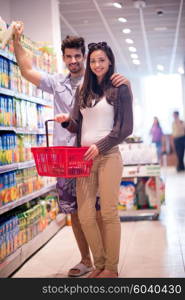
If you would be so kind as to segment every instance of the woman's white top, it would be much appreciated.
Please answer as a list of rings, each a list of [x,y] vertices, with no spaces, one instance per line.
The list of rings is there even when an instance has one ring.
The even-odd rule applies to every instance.
[[[95,143],[109,134],[113,127],[114,117],[114,107],[108,103],[105,97],[104,97],[94,106],[89,108],[89,107],[80,110],[82,114],[83,118],[82,123],[81,146],[89,146]]]

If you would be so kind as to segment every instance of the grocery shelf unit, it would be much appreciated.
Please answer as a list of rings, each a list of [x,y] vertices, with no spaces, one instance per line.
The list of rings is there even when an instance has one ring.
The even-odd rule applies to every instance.
[[[122,221],[127,221],[148,220],[157,220],[159,216],[161,203],[160,198],[160,165],[158,164],[148,164],[144,165],[135,165],[129,166],[125,165],[123,171],[122,176],[122,180],[126,179],[127,178],[150,177],[155,177],[156,187],[157,201],[156,206],[157,204],[157,208],[153,209],[147,208],[149,209],[141,209],[119,210],[119,214],[121,222]]]
[[[66,219],[64,214],[59,214],[56,219],[49,224],[44,231],[40,233],[27,243],[25,244],[21,247],[17,249],[14,253],[9,256],[1,263],[0,264],[0,278],[5,278],[12,274],[16,269],[17,269],[35,252],[51,239],[66,223]]]
[[[66,223],[66,216],[63,214],[58,214],[55,220],[51,221],[51,223],[41,232],[32,239],[25,244],[20,247],[11,254],[4,259],[0,264],[0,277],[7,277],[11,275],[16,269],[22,265],[24,261],[41,247],[53,236],[57,233],[59,229],[63,227]],[[0,206],[0,215],[10,211],[16,207],[20,206],[50,191],[55,190],[57,184],[52,183],[30,194],[28,194],[16,200]],[[41,99],[38,97],[34,97],[19,93],[10,89],[6,88],[0,86],[0,94],[13,97],[42,105],[49,107],[53,107],[53,103],[52,100]],[[0,174],[8,172],[25,168],[30,168],[35,166],[35,162],[33,160],[17,163],[13,163],[0,166]],[[12,131],[16,134],[45,134],[45,130],[43,129],[30,130],[29,128],[19,128],[12,126],[9,127],[5,126],[0,126],[0,132],[8,131]],[[11,61],[16,62],[14,55],[0,49],[0,55]]]

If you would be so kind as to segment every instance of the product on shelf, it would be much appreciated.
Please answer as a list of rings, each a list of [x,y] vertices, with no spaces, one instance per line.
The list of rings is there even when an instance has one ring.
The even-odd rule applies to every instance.
[[[53,193],[49,193],[40,198],[34,199],[34,200],[19,207],[3,216],[0,216],[0,263],[9,255],[15,251],[24,244],[28,242],[45,229],[49,225],[51,221],[55,220],[56,217],[59,211],[58,206],[57,200],[57,196]]]
[[[128,165],[147,164],[154,164],[158,163],[157,155],[156,146],[153,144],[148,145],[143,143],[136,143],[130,144],[124,143],[119,146],[120,151],[122,155],[123,163],[124,165]]]
[[[148,179],[148,177],[142,177],[137,179],[136,192],[137,206],[140,210],[140,208],[144,209],[145,208],[149,208],[149,202],[148,195],[146,193],[145,186]]]
[[[1,218],[0,221],[0,262],[4,260],[7,256],[14,252],[18,247],[18,238],[19,230],[18,221],[18,217],[16,216],[11,216],[13,217],[6,216],[8,217]]]
[[[27,195],[39,190],[45,186],[47,186],[55,182],[54,178],[38,176],[37,172],[35,167],[31,167],[29,168],[19,169],[15,171],[7,172],[0,174],[0,207],[9,203],[13,201],[15,201]]]
[[[158,197],[156,189],[156,178],[152,176],[153,177],[148,177],[130,178],[126,179],[126,178],[122,181],[120,187],[119,200],[118,209],[120,210],[124,210],[147,209],[157,209],[159,204],[160,206],[163,201],[164,201],[165,197],[165,187],[164,183],[161,178],[159,181],[160,182],[159,189],[159,197],[160,199],[158,201]]]
[[[31,147],[34,147],[39,146],[37,147],[45,146],[46,142],[46,138],[44,134],[18,134],[16,135],[13,131],[12,133],[4,131],[0,131],[0,166],[15,163],[28,161],[33,160],[33,156],[31,151]],[[50,137],[51,141],[52,137]]]
[[[16,24],[16,22],[15,21],[11,22],[11,23],[7,28],[7,26],[4,20],[0,17],[0,34],[1,48],[4,49],[8,43],[12,38],[13,34],[13,28]]]
[[[154,177],[150,177],[147,181],[145,185],[145,190],[146,194],[148,197],[149,203],[149,207],[152,208],[157,208],[158,206],[157,195],[156,182]],[[161,178],[160,180],[160,184],[159,189],[160,197],[159,201],[162,202],[164,201],[165,197],[165,187],[164,183]]]
[[[136,190],[135,186],[136,186],[134,182],[130,180],[128,181],[122,181],[120,186],[119,199],[118,209],[124,209],[128,210],[132,209],[136,209]]]
[[[2,56],[0,56],[0,87],[7,88],[9,88],[9,60],[6,58]]]
[[[0,207],[3,205],[7,204],[12,201],[14,201],[16,200],[18,196],[16,184],[16,172],[14,171],[10,171],[12,172],[8,172],[1,174],[0,175]]]

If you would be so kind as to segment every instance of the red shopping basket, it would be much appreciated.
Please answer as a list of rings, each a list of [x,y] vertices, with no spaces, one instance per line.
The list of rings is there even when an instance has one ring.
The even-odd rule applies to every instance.
[[[84,160],[84,155],[88,148],[89,147],[79,147],[61,146],[49,147],[48,130],[48,122],[53,120],[48,120],[45,122],[46,134],[46,139],[47,147],[35,147],[31,148],[34,158],[36,165],[37,171],[40,176],[59,177],[66,177],[64,178],[89,176],[91,170],[92,164],[92,160],[88,161]]]

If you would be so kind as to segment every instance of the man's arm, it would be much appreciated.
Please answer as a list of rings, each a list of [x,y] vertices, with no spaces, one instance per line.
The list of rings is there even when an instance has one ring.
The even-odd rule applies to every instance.
[[[13,40],[15,56],[19,67],[21,72],[21,74],[24,78],[32,83],[37,86],[39,86],[41,81],[41,73],[37,71],[33,68],[32,61],[31,57],[30,56],[27,52],[22,46],[20,41],[23,30],[23,23],[21,22],[16,22],[16,25],[14,25],[14,31]]]

